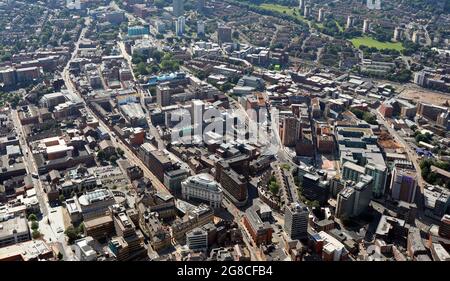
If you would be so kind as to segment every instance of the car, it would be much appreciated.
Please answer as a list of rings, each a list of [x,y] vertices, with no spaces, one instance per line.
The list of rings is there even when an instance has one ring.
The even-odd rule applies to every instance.
[[[60,227],[57,228],[57,233],[62,233],[64,230]]]
[[[32,173],[32,177],[36,179],[40,178],[38,177],[40,176],[36,173]]]

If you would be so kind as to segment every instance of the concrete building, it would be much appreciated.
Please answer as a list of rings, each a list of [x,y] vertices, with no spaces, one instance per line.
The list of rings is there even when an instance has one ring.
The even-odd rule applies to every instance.
[[[318,22],[322,22],[324,18],[324,13],[325,13],[323,8],[320,8],[318,14],[317,22],[318,20]]]
[[[140,157],[144,163],[155,175],[161,182],[164,182],[164,174],[169,171],[173,170],[173,164],[169,158],[166,153],[153,147],[149,143],[145,143],[140,147],[139,154]]]
[[[398,167],[394,167],[391,180],[390,189],[392,198],[396,200],[408,202],[409,203],[414,202],[417,186],[417,173],[415,170],[403,169]]]
[[[82,214],[84,219],[89,219],[102,216],[109,212],[109,207],[116,203],[113,195],[111,191],[107,189],[96,189],[98,190],[88,191],[83,195],[78,198],[79,206],[80,204]]]
[[[396,27],[394,31],[393,41],[401,41],[403,37],[403,29],[399,27]]]
[[[288,236],[292,239],[302,239],[307,238],[308,234],[307,230],[308,230],[309,211],[307,207],[301,203],[291,203],[285,207],[284,225],[284,229]]]
[[[321,231],[316,235],[312,238],[318,242],[320,251],[322,255],[322,261],[336,261],[347,260],[349,251],[345,247],[340,241],[329,234],[323,231]]]
[[[46,261],[55,259],[53,249],[45,241],[41,240],[32,240],[0,248],[0,261]]]
[[[300,121],[296,117],[292,116],[288,116],[284,118],[283,117],[282,125],[280,129],[281,135],[281,141],[284,146],[292,147],[295,146],[300,137],[301,127]]]
[[[423,117],[431,121],[435,121],[436,122],[440,114],[445,113],[449,110],[448,109],[447,107],[424,103],[423,102],[419,102],[417,106],[417,115],[421,117]]]
[[[175,22],[175,34],[178,36],[182,36],[184,34],[185,30],[185,18],[184,16],[179,16]]]
[[[172,194],[181,194],[182,190],[181,183],[189,176],[189,172],[187,170],[183,169],[174,169],[176,170],[171,170],[164,173],[164,185],[170,190]]]
[[[363,22],[363,27],[362,31],[363,33],[367,33],[369,30],[369,20],[367,19],[366,18]]]
[[[205,22],[202,20],[198,20],[197,23],[197,35],[204,35],[205,33]]]
[[[157,104],[162,107],[169,106],[171,103],[171,99],[172,91],[170,87],[162,84],[163,85],[158,85],[156,89],[156,96]]]
[[[244,225],[250,236],[256,245],[260,245],[262,244],[266,245],[271,243],[273,230],[269,223],[263,221],[257,211],[256,206],[252,206],[246,210],[244,216],[243,221]]]
[[[373,180],[372,185],[372,191],[375,197],[378,197],[384,195],[387,177],[387,167],[384,158],[378,145],[377,144],[377,138],[374,134],[369,124],[360,123],[356,125],[337,126],[335,129],[335,137],[338,144],[339,155],[342,168],[342,175],[344,180],[358,181],[360,175],[364,174],[372,176]]]
[[[353,22],[354,20],[353,16],[349,15],[347,18],[346,24],[346,28],[348,29],[352,27],[353,26]]]
[[[450,215],[447,214],[442,217],[439,227],[439,235],[443,237],[450,238]]]
[[[346,218],[355,217],[359,215],[365,211],[369,205],[372,198],[372,191],[370,187],[370,184],[372,180],[372,177],[365,175],[360,175],[358,182],[347,181],[341,193],[340,191],[337,198],[336,217],[342,218]]]
[[[217,31],[217,39],[219,43],[219,44],[232,42],[232,28],[224,25],[219,25]]]
[[[309,5],[305,5],[304,8],[303,15],[306,19],[307,18],[310,16],[311,12],[311,6]]]
[[[94,239],[90,236],[80,239],[75,241],[73,247],[73,248],[75,252],[75,256],[78,261],[93,261],[97,260],[97,252],[93,249]]]
[[[189,200],[198,200],[202,202],[206,202],[210,207],[215,208],[220,208],[223,197],[222,189],[219,183],[217,183],[211,175],[204,173],[196,175],[190,177],[181,183],[182,191],[182,195],[184,199]]]
[[[39,103],[41,106],[51,110],[56,106],[59,104],[64,103],[66,100],[65,96],[60,92],[54,92],[56,93],[52,93],[44,95],[40,100]]]
[[[135,225],[133,221],[122,206],[117,205],[112,207],[113,218],[115,230],[117,236],[113,237],[110,241],[108,245],[109,249],[113,254],[117,260],[122,261],[135,260],[141,258],[147,257],[147,248],[144,242],[144,237],[140,230],[137,230]]]
[[[208,234],[204,229],[200,228],[196,228],[191,231],[187,233],[186,234],[186,238],[187,246],[188,246],[190,250],[197,251],[206,251],[208,248]]]
[[[0,222],[0,248],[3,247],[27,241],[31,239],[27,220],[24,215],[20,216],[17,216],[4,220]]]

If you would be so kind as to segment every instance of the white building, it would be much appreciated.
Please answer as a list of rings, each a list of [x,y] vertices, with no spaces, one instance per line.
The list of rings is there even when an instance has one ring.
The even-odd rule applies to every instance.
[[[200,228],[196,228],[191,231],[187,233],[186,234],[186,243],[190,250],[199,251],[207,250],[208,244],[208,233],[204,230]]]
[[[91,237],[89,236],[78,240],[74,242],[73,248],[75,252],[75,256],[78,261],[93,261],[97,260],[97,254],[95,250],[94,250],[92,246],[95,240]]]
[[[176,35],[179,36],[183,35],[185,30],[185,18],[184,16],[180,16],[175,22],[175,27]]]
[[[197,33],[198,35],[205,34],[205,22],[203,20],[199,20],[198,22],[197,20]]]
[[[209,203],[210,207],[216,208],[220,207],[223,198],[223,194],[222,189],[219,183],[217,183],[211,175],[205,173],[196,175],[190,177],[181,183],[182,189],[182,195],[184,199],[189,200],[197,200]]]

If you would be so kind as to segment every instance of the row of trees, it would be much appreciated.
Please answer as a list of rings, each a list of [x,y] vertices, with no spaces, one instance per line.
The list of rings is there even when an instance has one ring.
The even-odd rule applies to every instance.
[[[82,222],[78,227],[70,226],[66,229],[65,233],[68,238],[69,245],[70,244],[71,244],[76,240],[81,238],[84,232],[84,225]]]
[[[444,170],[448,172],[450,172],[450,164],[449,162],[441,161],[434,159],[429,159],[424,159],[420,162],[421,174],[424,180],[429,183],[431,184],[444,185],[448,188],[450,188],[450,181],[446,181],[441,177],[440,177],[435,173],[431,171],[431,166],[435,166]]]
[[[31,222],[32,235],[33,239],[37,239],[40,238],[41,234],[39,231],[39,223],[37,221],[37,216],[34,214],[30,214],[28,218],[28,221]]]
[[[375,125],[377,125],[378,124],[377,119],[375,115],[370,113],[371,112],[363,111],[362,110],[355,108],[350,109],[350,111],[358,118],[365,121],[370,124]]]

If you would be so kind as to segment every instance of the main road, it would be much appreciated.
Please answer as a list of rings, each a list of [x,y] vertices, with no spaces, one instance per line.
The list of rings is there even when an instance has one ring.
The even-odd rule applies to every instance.
[[[113,131],[111,127],[104,123],[102,119],[98,116],[95,113],[88,105],[81,94],[76,88],[70,76],[69,69],[70,62],[74,60],[77,56],[79,45],[89,27],[90,21],[88,18],[86,22],[86,27],[83,29],[77,42],[76,41],[76,46],[72,54],[71,58],[68,62],[66,67],[64,68],[62,76],[65,83],[66,89],[78,95],[81,99],[88,114],[98,119],[99,125],[107,131],[108,131],[112,142],[116,147],[121,148],[124,152],[124,156],[133,164],[138,166],[142,168],[145,176],[150,179],[154,187],[159,191],[163,192],[167,192],[167,188],[160,181],[147,167],[137,156],[137,154],[135,151],[131,151],[127,145],[114,134],[111,132]]]

